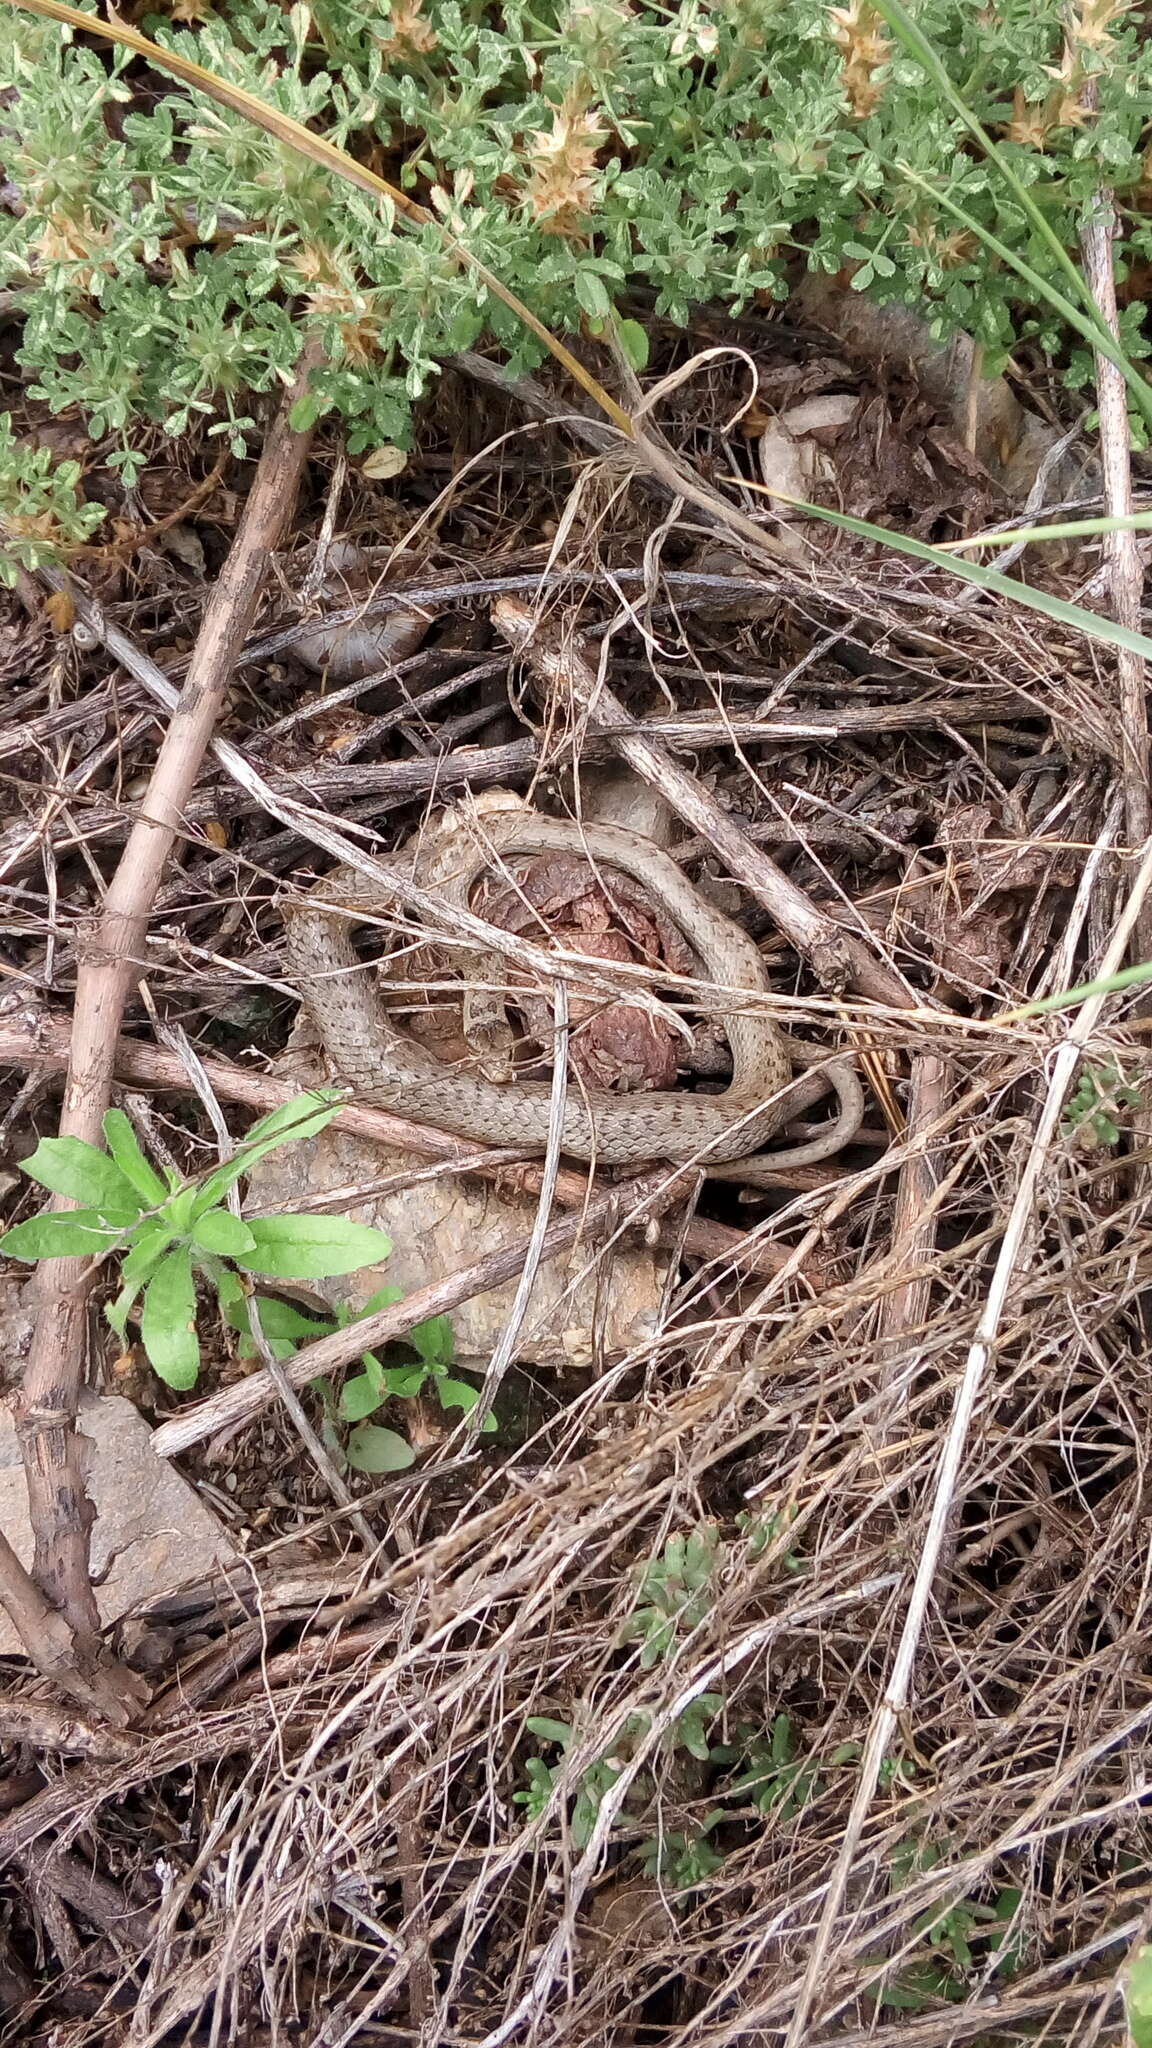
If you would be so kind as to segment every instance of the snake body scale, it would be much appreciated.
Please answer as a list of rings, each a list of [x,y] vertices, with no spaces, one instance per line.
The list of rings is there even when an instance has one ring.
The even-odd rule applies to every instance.
[[[849,1142],[863,1119],[863,1096],[853,1064],[788,1036],[769,1018],[735,1008],[723,1018],[734,1064],[731,1085],[713,1097],[679,1090],[626,1094],[570,1088],[564,1112],[563,1151],[574,1158],[617,1166],[659,1159],[704,1165],[707,1172],[746,1182],[826,1158]],[[392,908],[380,887],[349,868],[337,868],[299,899],[283,903],[289,962],[337,1074],[362,1099],[477,1142],[544,1151],[549,1127],[550,1086],[545,1082],[498,1082],[452,1070],[396,1026],[352,946],[352,928]],[[549,852],[577,853],[596,866],[620,870],[646,887],[693,949],[708,980],[727,990],[766,993],[769,985],[760,952],[748,935],[703,898],[664,850],[626,827],[551,819],[520,806],[485,813],[481,834],[457,829],[424,881],[449,906],[467,910],[471,889],[483,871],[512,857]],[[840,1102],[836,1120],[809,1142],[756,1159],[750,1157],[796,1113],[788,1098],[793,1066],[823,1065]]]

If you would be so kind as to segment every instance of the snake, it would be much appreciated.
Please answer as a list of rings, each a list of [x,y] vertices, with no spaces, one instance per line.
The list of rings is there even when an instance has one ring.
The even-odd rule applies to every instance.
[[[575,1159],[615,1167],[661,1160],[700,1166],[710,1176],[748,1182],[826,1159],[851,1141],[864,1117],[863,1093],[853,1062],[788,1035],[757,1006],[734,1004],[720,1015],[732,1052],[732,1079],[725,1091],[710,1096],[677,1089],[627,1094],[570,1086],[563,1106],[562,1151]],[[548,1081],[498,1081],[453,1070],[395,1024],[353,944],[355,924],[381,919],[393,906],[381,885],[344,865],[282,905],[288,962],[336,1075],[365,1104],[386,1108],[476,1142],[543,1153],[549,1135],[552,1089]],[[701,894],[667,852],[626,826],[558,820],[519,806],[485,814],[481,834],[458,831],[430,880],[446,909],[469,909],[471,892],[483,872],[516,856],[555,852],[579,854],[593,866],[618,870],[643,885],[683,935],[707,980],[728,994],[769,995],[766,966],[754,940]],[[823,1067],[822,1077],[838,1096],[838,1116],[806,1143],[753,1157],[797,1113],[792,1067]]]

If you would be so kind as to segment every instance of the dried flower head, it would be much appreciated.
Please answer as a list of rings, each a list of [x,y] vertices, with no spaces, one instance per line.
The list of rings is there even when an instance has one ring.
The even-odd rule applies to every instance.
[[[389,62],[403,61],[428,54],[438,46],[439,37],[422,15],[422,0],[392,0],[389,17],[391,33],[387,38],[375,37],[382,56]]]
[[[330,252],[317,243],[303,243],[292,259],[292,266],[304,285],[307,304],[322,318],[335,321],[346,358],[364,365],[378,354],[381,339],[382,321],[374,303],[375,295],[360,289],[353,279],[343,273]]]
[[[53,209],[46,215],[41,230],[29,240],[29,250],[36,258],[36,268],[39,273],[58,264],[70,268],[73,283],[82,291],[91,291],[102,274],[108,274],[112,266],[107,254],[110,237],[109,229],[96,225],[86,209],[77,218],[60,209]]]
[[[1029,102],[1022,87],[1017,86],[1014,93],[1012,119],[1005,127],[1004,134],[1007,141],[1040,151],[1046,148],[1049,138],[1057,124],[1052,95],[1043,102]]]
[[[1114,41],[1113,27],[1132,11],[1136,0],[1075,0],[1068,14],[1066,32],[1068,42],[1075,48],[1099,52],[1107,50]]]
[[[608,137],[595,112],[571,100],[553,112],[552,130],[534,132],[529,139],[528,163],[532,174],[526,195],[534,218],[545,233],[577,239],[583,237],[597,197],[595,176],[597,151]]]
[[[871,0],[850,0],[846,7],[834,7],[829,10],[832,37],[844,55],[842,85],[852,113],[858,119],[865,119],[874,112],[884,94],[876,73],[890,61],[894,49],[885,31],[883,18]]]

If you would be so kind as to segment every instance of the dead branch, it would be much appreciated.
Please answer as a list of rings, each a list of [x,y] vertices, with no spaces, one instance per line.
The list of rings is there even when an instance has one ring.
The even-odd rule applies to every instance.
[[[897,1008],[909,1007],[915,1000],[901,978],[877,959],[867,943],[825,914],[757,847],[695,778],[670,759],[662,744],[647,737],[643,729],[599,678],[574,631],[560,633],[552,626],[542,625],[528,606],[503,598],[493,608],[494,622],[550,689],[559,693],[562,703],[575,703],[597,730],[607,724],[619,755],[697,832],[721,855],[734,875],[749,887],[826,987],[841,991],[852,982],[870,998]]]
[[[525,1161],[522,1152],[468,1146],[459,1138],[426,1125],[411,1123],[385,1111],[348,1102],[336,1118],[341,1128],[384,1145],[508,1184],[525,1193],[537,1193],[541,1184],[541,1166]],[[780,1247],[750,1238],[747,1233],[708,1219],[693,1218],[683,1232],[661,1225],[661,1243],[680,1248],[690,1257],[716,1261],[740,1270],[779,1271],[787,1255]],[[54,1017],[0,1017],[0,1063],[59,1071],[68,1064],[69,1038],[67,1027]],[[292,1081],[254,1072],[215,1058],[202,1062],[207,1075],[218,1095],[263,1114],[291,1100],[301,1089]],[[188,1075],[176,1055],[135,1040],[119,1038],[115,1050],[115,1077],[155,1088],[187,1089]],[[582,1206],[589,1195],[587,1176],[562,1168],[557,1181],[557,1198],[567,1206]],[[806,1270],[809,1284],[820,1285],[820,1264],[816,1262]],[[784,1176],[781,1185],[794,1186],[795,1176]]]
[[[71,1056],[60,1124],[60,1133],[98,1144],[111,1086],[120,1018],[133,978],[141,970],[148,915],[218,716],[222,699],[258,604],[269,557],[291,512],[310,440],[290,426],[290,411],[319,359],[318,345],[307,344],[296,382],[270,432],[236,540],[209,601],[186,683],[157,759],[149,791],[107,895],[100,920],[82,959],[75,1003]],[[92,1517],[74,1419],[84,1370],[86,1304],[85,1261],[45,1260],[31,1283],[37,1321],[21,1391],[18,1426],[36,1545],[33,1571],[37,1582],[54,1600],[76,1638],[77,1658],[88,1665],[95,1663],[100,1622],[88,1576],[88,1536]]]

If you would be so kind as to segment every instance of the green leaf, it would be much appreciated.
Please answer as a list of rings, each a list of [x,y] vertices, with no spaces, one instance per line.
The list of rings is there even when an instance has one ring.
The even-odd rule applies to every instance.
[[[289,420],[292,431],[298,434],[307,432],[313,427],[328,408],[326,402],[322,396],[314,392],[307,392],[295,402],[290,411]]]
[[[182,1236],[190,1234],[198,1208],[203,1206],[200,1202],[200,1191],[193,1183],[183,1187],[170,1196],[165,1206],[165,1217],[174,1231]]]
[[[384,1372],[384,1389],[389,1396],[400,1398],[412,1398],[419,1394],[429,1375],[429,1368],[421,1364],[386,1368]]]
[[[290,1303],[271,1296],[259,1295],[257,1299],[262,1329],[269,1340],[297,1342],[331,1334],[334,1326],[332,1321],[307,1315]],[[249,1332],[248,1295],[235,1275],[227,1275],[236,1284],[236,1296],[230,1295],[225,1307],[226,1319],[231,1327],[245,1333]]]
[[[150,1277],[173,1239],[173,1234],[164,1219],[140,1225],[121,1267],[121,1288],[114,1302],[106,1307],[105,1316],[111,1328],[123,1339],[126,1333],[127,1319],[143,1286]]]
[[[479,1399],[479,1391],[467,1384],[454,1378],[437,1376],[435,1384],[442,1408],[446,1411],[455,1407],[469,1414],[476,1406]],[[491,1413],[486,1415],[481,1425],[481,1434],[493,1434],[499,1429],[497,1417]]]
[[[404,1288],[390,1282],[374,1292],[350,1320],[355,1321],[361,1320],[401,1301],[404,1297]]]
[[[1152,2048],[1152,1945],[1142,1943],[1135,1951],[1129,1964],[1124,1991],[1131,2042],[1131,2048]]]
[[[43,1258],[88,1256],[106,1249],[116,1241],[117,1233],[106,1226],[94,1210],[73,1210],[61,1212],[49,1211],[15,1226],[0,1238],[0,1254],[30,1262]]]
[[[528,1731],[543,1740],[555,1741],[566,1749],[572,1744],[574,1730],[570,1724],[545,1716],[533,1716],[527,1718],[525,1725]]]
[[[251,1231],[243,1221],[224,1208],[210,1209],[195,1220],[191,1228],[191,1236],[195,1244],[212,1253],[233,1257],[252,1251],[255,1247],[255,1240]]]
[[[268,1153],[281,1145],[315,1136],[329,1124],[339,1112],[342,1100],[336,1090],[326,1089],[305,1092],[255,1122],[238,1148],[235,1157],[211,1173],[199,1190],[196,1215],[215,1206],[234,1184]]]
[[[341,1416],[348,1422],[358,1422],[374,1412],[380,1405],[386,1394],[379,1373],[374,1374],[369,1370],[346,1381],[341,1389],[339,1406]]]
[[[429,1319],[413,1328],[406,1340],[429,1365],[448,1365],[454,1361],[454,1335],[451,1323],[447,1316],[441,1315]]]
[[[170,1190],[143,1153],[130,1120],[122,1110],[110,1107],[103,1119],[103,1129],[109,1152],[117,1166],[147,1207],[155,1207],[166,1201]]]
[[[142,1205],[130,1181],[108,1155],[76,1137],[43,1138],[32,1155],[21,1163],[21,1171],[55,1194],[67,1197],[95,1211],[108,1222],[125,1226],[139,1216]]]
[[[396,1432],[377,1425],[362,1423],[349,1435],[345,1449],[348,1462],[354,1469],[367,1474],[378,1474],[406,1470],[415,1462],[416,1453],[408,1441]]]
[[[602,278],[594,269],[584,267],[576,271],[574,281],[575,296],[580,307],[592,320],[606,320],[612,313],[612,304]]]
[[[166,1254],[146,1288],[140,1331],[147,1356],[158,1376],[174,1389],[185,1390],[195,1385],[199,1370],[200,1352],[195,1325],[195,1294],[190,1251],[183,1246]]]
[[[390,1239],[381,1232],[340,1217],[300,1215],[250,1218],[247,1223],[255,1242],[255,1250],[237,1257],[236,1262],[245,1271],[284,1278],[319,1278],[344,1274],[389,1256],[392,1248]]]
[[[616,329],[617,338],[623,353],[633,370],[642,373],[648,366],[650,351],[648,333],[639,322],[629,319],[622,319],[617,322]]]
[[[140,1226],[134,1234],[121,1268],[121,1283],[141,1282],[149,1277],[158,1259],[173,1241],[174,1234],[166,1218],[158,1218]]]

